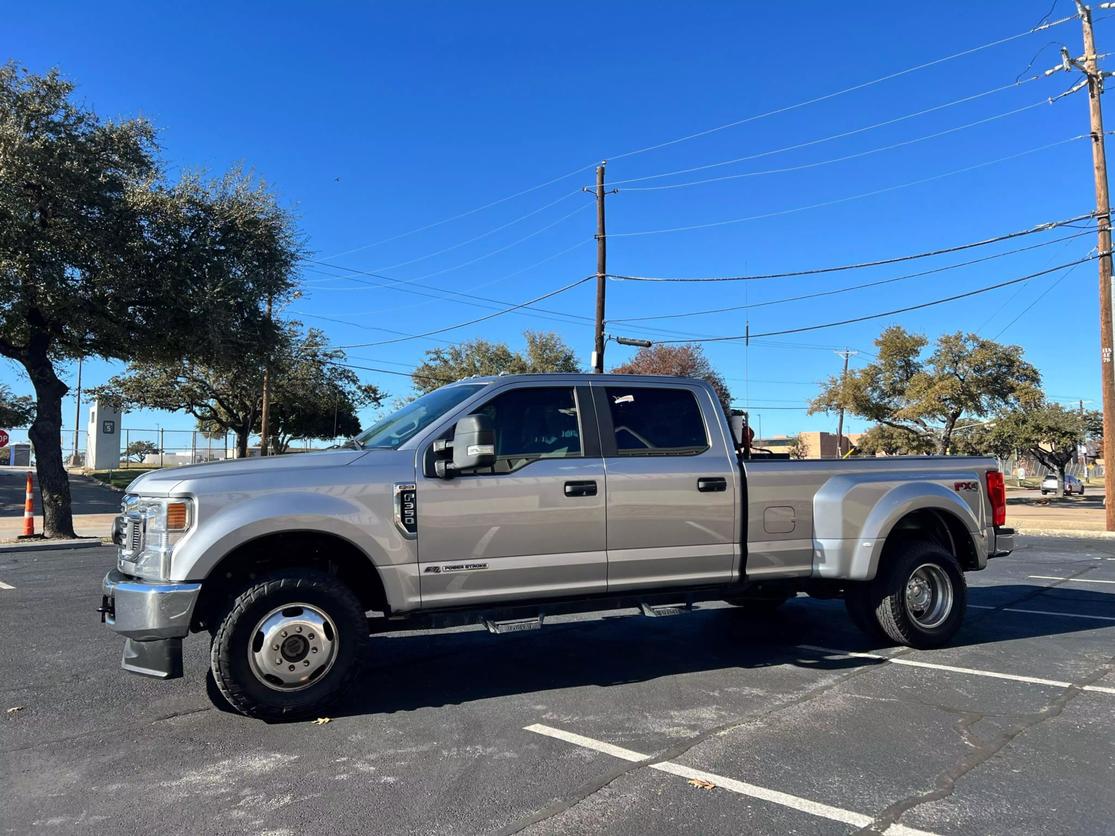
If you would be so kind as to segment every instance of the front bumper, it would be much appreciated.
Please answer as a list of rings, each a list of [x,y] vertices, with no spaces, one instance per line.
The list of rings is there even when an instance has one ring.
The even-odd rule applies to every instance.
[[[132,672],[162,678],[181,676],[181,640],[188,634],[193,612],[201,589],[201,583],[153,583],[133,579],[113,569],[104,578],[101,611],[103,620],[116,632],[127,638],[121,667]]]

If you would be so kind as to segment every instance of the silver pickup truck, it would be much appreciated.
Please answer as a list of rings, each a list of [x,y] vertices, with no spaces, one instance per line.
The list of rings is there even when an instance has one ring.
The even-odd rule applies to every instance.
[[[881,639],[921,648],[945,644],[960,626],[967,605],[964,574],[1013,549],[1013,531],[1005,527],[1005,490],[993,459],[920,457],[841,461],[764,460],[737,443],[713,389],[702,381],[667,377],[547,374],[468,379],[430,392],[377,423],[342,450],[159,470],[131,483],[114,530],[119,565],[103,580],[102,618],[126,640],[122,665],[131,672],[166,678],[182,675],[182,639],[192,632],[211,633],[211,671],[223,696],[242,713],[265,718],[293,717],[316,711],[343,690],[368,654],[371,633],[474,623],[500,633],[540,628],[548,615],[629,607],[650,616],[675,614],[701,601],[724,600],[755,611],[770,610],[801,591],[815,597],[843,597],[856,625]]]

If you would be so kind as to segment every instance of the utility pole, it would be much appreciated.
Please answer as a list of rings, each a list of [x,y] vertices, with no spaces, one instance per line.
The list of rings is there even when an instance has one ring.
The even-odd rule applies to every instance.
[[[1082,28],[1084,55],[1074,60],[1063,47],[1061,65],[1047,72],[1078,70],[1086,77],[1073,91],[1086,84],[1088,92],[1098,239],[1101,369],[1101,383],[1103,410],[1103,430],[1105,457],[1104,474],[1106,530],[1115,532],[1115,467],[1108,460],[1108,451],[1115,442],[1115,361],[1115,334],[1113,330],[1112,265],[1111,255],[1112,237],[1104,132],[1100,97],[1103,91],[1104,79],[1113,73],[1099,71],[1090,9],[1080,0],[1074,0]],[[1100,8],[1111,7],[1111,3],[1102,3]]]
[[[268,456],[269,421],[270,415],[270,358],[269,356],[264,368],[261,413],[261,437],[260,456]],[[269,295],[266,307],[266,316],[269,324],[272,317],[272,299]]]
[[[83,358],[79,357],[75,395],[75,413],[73,437],[73,451],[71,459],[71,464],[76,467],[79,462],[78,454],[81,399],[82,371]]]
[[[837,434],[838,454],[838,458],[843,458],[845,452],[844,436],[843,432],[845,408],[844,403],[850,357],[855,355],[859,352],[847,349],[835,352],[839,356],[843,356],[843,369],[841,381],[841,402],[839,412]]]
[[[604,368],[605,334],[605,307],[607,267],[606,256],[605,198],[607,194],[613,194],[617,191],[606,192],[604,183],[606,160],[596,167],[596,185],[593,193],[597,202],[597,231],[595,237],[597,244],[597,278],[594,335],[594,348],[592,356],[593,373],[603,373]],[[589,191],[586,187],[583,191]]]

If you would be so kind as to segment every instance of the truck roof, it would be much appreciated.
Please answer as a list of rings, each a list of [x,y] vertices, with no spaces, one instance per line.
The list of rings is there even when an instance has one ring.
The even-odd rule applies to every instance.
[[[652,375],[573,373],[552,373],[537,373],[494,375],[475,376],[461,379],[449,385],[465,383],[478,383],[528,381],[545,381],[552,380],[556,382],[573,383],[593,381],[631,385],[641,382],[666,383],[687,383],[708,386],[707,382],[702,379],[678,376]]]

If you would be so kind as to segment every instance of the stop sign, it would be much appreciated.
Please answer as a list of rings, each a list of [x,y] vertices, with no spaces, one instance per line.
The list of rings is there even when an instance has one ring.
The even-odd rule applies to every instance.
[[[4,430],[0,428],[0,448],[6,447],[9,441],[9,437],[8,433]]]

